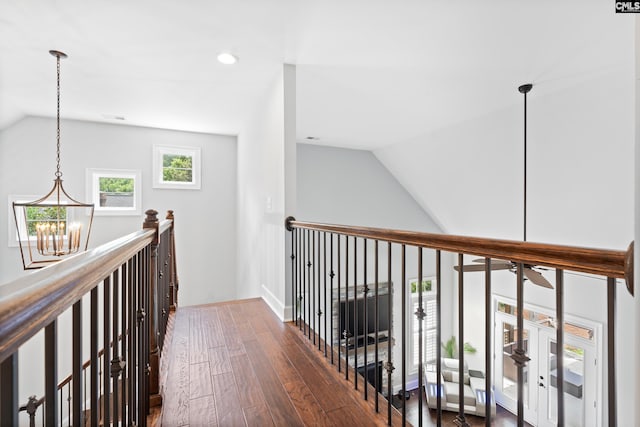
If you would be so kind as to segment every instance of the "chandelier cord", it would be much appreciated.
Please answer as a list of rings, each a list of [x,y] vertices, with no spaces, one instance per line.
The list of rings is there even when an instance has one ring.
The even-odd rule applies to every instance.
[[[56,171],[55,175],[58,179],[63,175],[60,171],[60,55],[56,55],[57,59],[57,137],[56,135],[57,140]]]

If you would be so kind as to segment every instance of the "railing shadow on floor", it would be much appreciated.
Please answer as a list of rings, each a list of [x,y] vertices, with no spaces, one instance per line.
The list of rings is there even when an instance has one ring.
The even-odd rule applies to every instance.
[[[161,404],[158,376],[158,368],[170,310],[176,307],[178,282],[176,267],[173,211],[169,211],[166,220],[158,221],[156,210],[148,210],[141,230],[54,264],[4,285],[14,291],[0,299],[0,426],[19,426],[19,411],[27,412],[31,426],[39,416],[45,426],[71,425],[75,426],[121,424],[144,426],[150,407]],[[19,376],[18,364],[20,347],[41,331],[45,331],[43,353],[44,377],[40,386],[32,385],[45,393],[39,400],[35,395],[24,405],[19,405]],[[60,380],[57,367],[70,358],[72,371],[69,376]],[[71,331],[60,331],[61,317],[71,308]],[[70,350],[59,346],[71,334]],[[83,362],[83,351],[88,347],[89,359]],[[88,337],[88,346],[82,343]]]

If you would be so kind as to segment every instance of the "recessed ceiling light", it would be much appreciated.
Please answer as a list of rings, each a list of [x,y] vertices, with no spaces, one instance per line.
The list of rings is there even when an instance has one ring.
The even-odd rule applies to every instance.
[[[235,64],[238,60],[238,58],[230,53],[225,52],[218,54],[217,58],[219,62],[226,65],[230,65]]]

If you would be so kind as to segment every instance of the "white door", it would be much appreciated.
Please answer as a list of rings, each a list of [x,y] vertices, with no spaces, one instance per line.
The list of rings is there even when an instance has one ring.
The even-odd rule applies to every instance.
[[[517,367],[511,356],[516,347],[519,334],[515,317],[501,313],[495,312],[495,325],[496,329],[495,340],[494,367],[495,375],[494,380],[496,403],[513,413],[517,413]],[[523,389],[524,417],[526,422],[535,425],[537,421],[537,402],[538,398],[537,365],[538,331],[534,324],[524,320],[523,347],[527,356],[531,359],[523,369],[524,385]],[[531,355],[531,349],[535,354]]]
[[[565,333],[565,346],[563,354],[564,368],[564,392],[565,426],[569,427],[590,426],[596,426],[598,418],[596,399],[597,379],[596,355],[595,346],[584,340],[577,339],[570,334]],[[539,397],[538,426],[544,427],[557,426],[557,351],[555,331],[545,328],[540,330],[539,341]]]
[[[523,347],[530,360],[524,368],[524,420],[533,426],[548,427],[557,425],[557,365],[556,332],[553,318],[537,311],[525,310],[531,320],[523,320]],[[564,390],[565,426],[569,427],[596,426],[600,425],[600,414],[598,402],[598,381],[600,369],[597,364],[597,351],[596,330],[600,331],[600,326],[587,327],[565,322],[565,347],[563,352],[564,370]],[[494,358],[494,382],[496,403],[513,413],[517,414],[517,369],[510,356],[516,348],[519,334],[517,329],[515,316],[501,311],[495,311]],[[512,307],[505,303],[501,303],[500,307]]]

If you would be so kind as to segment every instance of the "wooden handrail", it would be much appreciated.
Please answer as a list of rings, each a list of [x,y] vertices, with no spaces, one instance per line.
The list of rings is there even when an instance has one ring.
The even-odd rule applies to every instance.
[[[93,249],[62,261],[6,284],[0,288],[0,322],[0,363],[19,349],[18,348],[80,299],[101,281],[156,238],[158,230],[148,229],[129,234]],[[159,229],[166,229],[172,221],[165,220],[159,224]]]
[[[628,290],[633,296],[633,257],[634,245],[632,241],[626,251],[588,248],[550,244],[450,235],[399,230],[297,221],[292,217],[288,217],[285,223],[288,230],[295,228],[323,231],[364,238],[381,240],[394,243],[485,257],[502,259],[532,265],[536,265],[625,279]]]

